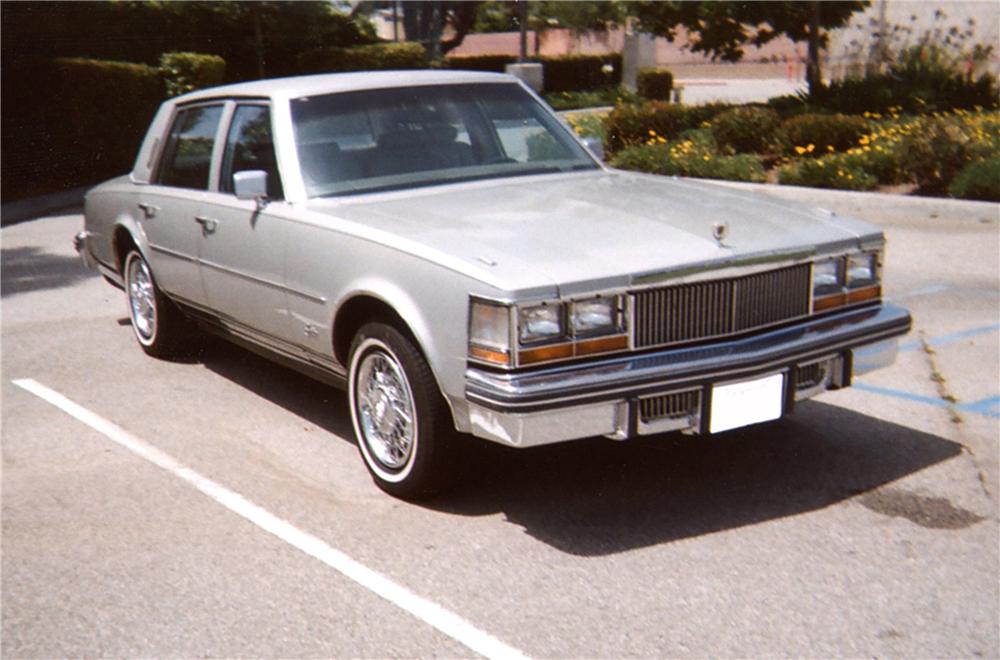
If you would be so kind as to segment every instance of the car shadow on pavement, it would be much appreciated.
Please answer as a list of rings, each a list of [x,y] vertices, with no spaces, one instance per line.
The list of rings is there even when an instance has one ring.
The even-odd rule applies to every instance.
[[[67,287],[86,279],[99,276],[96,272],[86,268],[78,257],[49,254],[36,247],[19,247],[0,249],[0,297],[6,297],[16,294]]]
[[[618,442],[595,438],[519,451],[468,437],[460,481],[452,492],[421,504],[426,508],[457,516],[505,515],[506,520],[540,541],[571,555],[602,556],[736,528],[824,509],[961,454],[961,446],[948,440],[818,401],[800,403],[793,415],[777,422],[712,436],[663,435]],[[342,438],[354,442],[345,394],[220,340],[209,340],[201,359],[208,369]]]
[[[823,509],[961,454],[960,444],[829,404],[812,401],[800,404],[793,415],[777,422],[712,436],[661,435],[618,443],[600,438],[525,450],[484,445],[468,466],[475,479],[445,500],[432,503],[437,510],[472,516],[503,513],[509,522],[523,527],[528,534],[566,553],[583,556],[599,556],[689,538]]]

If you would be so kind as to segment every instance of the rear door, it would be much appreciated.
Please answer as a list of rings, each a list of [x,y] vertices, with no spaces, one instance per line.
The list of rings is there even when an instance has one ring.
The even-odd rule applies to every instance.
[[[204,203],[211,179],[214,147],[221,124],[224,106],[221,102],[182,107],[175,114],[150,185],[142,186],[138,197],[139,221],[149,247],[148,259],[158,286],[173,297],[189,303],[204,304],[205,298],[198,261],[203,229],[197,220],[199,210]]]

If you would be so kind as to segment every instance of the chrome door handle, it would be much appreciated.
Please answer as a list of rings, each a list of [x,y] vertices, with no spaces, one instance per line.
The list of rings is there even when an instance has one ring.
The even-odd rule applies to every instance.
[[[150,203],[141,202],[137,205],[144,213],[145,218],[148,219],[155,217],[160,208]]]
[[[193,219],[202,226],[204,234],[213,234],[217,226],[217,220],[203,216],[197,216]]]

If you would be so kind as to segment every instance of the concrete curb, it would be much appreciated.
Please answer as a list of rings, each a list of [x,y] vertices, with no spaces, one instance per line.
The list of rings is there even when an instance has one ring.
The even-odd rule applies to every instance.
[[[1000,203],[935,197],[927,197],[866,191],[848,191],[785,185],[738,182],[715,179],[695,179],[701,182],[741,189],[767,193],[786,198],[822,205],[824,199],[846,201],[851,201],[859,205],[868,203],[891,204],[903,210],[909,209],[922,212],[932,212],[937,208],[947,208],[951,211],[965,214],[1000,218]]]
[[[51,194],[0,204],[0,225],[4,227],[40,217],[61,210],[77,207],[82,207],[84,196],[91,186],[84,186]]]

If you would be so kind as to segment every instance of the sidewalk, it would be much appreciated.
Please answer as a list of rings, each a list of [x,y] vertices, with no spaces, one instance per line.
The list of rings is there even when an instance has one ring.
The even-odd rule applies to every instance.
[[[0,204],[0,226],[7,226],[34,219],[62,210],[82,207],[84,195],[91,186],[85,186],[56,193]]]

